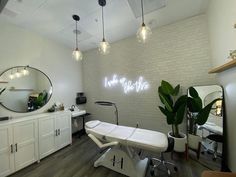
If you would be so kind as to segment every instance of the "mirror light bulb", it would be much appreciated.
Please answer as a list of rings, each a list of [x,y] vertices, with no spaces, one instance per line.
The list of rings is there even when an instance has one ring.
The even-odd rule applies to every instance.
[[[16,71],[15,75],[17,78],[21,77],[21,74],[17,68],[17,73]]]
[[[107,41],[106,42],[104,38],[100,43],[99,46],[99,52],[104,55],[108,54],[110,51],[110,45]]]
[[[81,51],[77,48],[73,51],[72,55],[75,60],[80,61],[82,60],[83,56]]]
[[[29,75],[29,72],[25,67],[22,71],[22,72],[24,76]]]
[[[11,80],[15,78],[14,74],[11,73],[9,76],[9,77]]]
[[[138,29],[137,33],[137,37],[139,42],[146,43],[150,37],[152,33],[150,28],[143,23],[141,27]]]

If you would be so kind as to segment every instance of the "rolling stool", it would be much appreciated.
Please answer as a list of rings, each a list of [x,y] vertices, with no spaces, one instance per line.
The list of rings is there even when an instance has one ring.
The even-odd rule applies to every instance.
[[[216,160],[217,158],[218,143],[223,143],[223,136],[221,135],[215,134],[211,134],[209,135],[205,138],[209,138],[208,139],[213,141],[214,142],[215,142],[213,149],[214,148],[213,156],[213,160]]]
[[[163,166],[164,166],[168,174],[169,177],[171,174],[171,172],[167,166],[167,165],[171,165],[173,166],[175,171],[179,171],[178,170],[175,164],[167,161],[165,161],[164,157],[164,153],[168,152],[172,152],[174,148],[174,139],[170,137],[168,137],[168,147],[166,151],[162,152],[161,151],[161,155],[160,159],[154,158],[153,157],[150,161],[151,168],[150,172],[151,176],[154,176],[155,174],[155,168],[157,168],[162,165]],[[156,161],[159,163],[155,165],[154,165],[154,161]]]

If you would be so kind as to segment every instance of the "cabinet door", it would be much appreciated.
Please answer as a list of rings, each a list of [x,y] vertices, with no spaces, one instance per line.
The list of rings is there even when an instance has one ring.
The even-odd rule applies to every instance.
[[[11,147],[12,143],[13,145],[12,134],[12,130],[11,126],[3,126],[1,127],[0,128],[0,177],[5,176],[6,176],[11,173],[14,172],[14,153],[12,148]]]
[[[39,155],[40,159],[45,157],[54,152],[55,150],[55,136],[56,136],[55,132],[55,128],[54,117],[52,116],[48,116],[50,117],[41,118],[39,121]]]
[[[56,148],[59,149],[69,144],[71,144],[71,116],[68,114],[64,114],[60,115],[57,115],[55,118],[55,124],[56,130],[59,130],[58,136],[56,136]]]
[[[38,160],[38,131],[37,122],[36,120],[32,120],[30,121],[26,121],[14,124],[13,127],[13,137],[15,152],[15,169],[16,171],[25,167],[33,163]]]

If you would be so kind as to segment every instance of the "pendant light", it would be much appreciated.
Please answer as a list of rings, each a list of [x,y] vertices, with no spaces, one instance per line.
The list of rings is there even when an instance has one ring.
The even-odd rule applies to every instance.
[[[110,47],[109,43],[105,40],[104,23],[104,17],[103,8],[106,4],[106,0],[98,0],[99,5],[102,7],[102,22],[103,34],[103,38],[99,45],[99,52],[104,55],[108,54],[110,51]]]
[[[77,23],[80,19],[81,18],[77,15],[73,15],[72,18],[75,20],[76,24],[76,28],[75,32],[76,36],[76,42],[75,40],[76,44],[76,47],[72,54],[73,58],[78,61],[82,60],[83,54],[82,56],[82,52],[78,49],[78,36],[77,38],[78,32],[77,27]]]
[[[150,28],[149,27],[145,25],[144,20],[144,15],[143,4],[143,0],[141,0],[141,4],[142,18],[142,24],[140,28],[138,29],[137,34],[137,38],[139,42],[146,43],[147,41],[150,37],[152,33]]]

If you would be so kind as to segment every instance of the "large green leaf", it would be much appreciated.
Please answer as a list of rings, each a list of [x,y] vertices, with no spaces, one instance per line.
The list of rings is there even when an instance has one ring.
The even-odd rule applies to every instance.
[[[183,96],[179,97],[175,103],[174,108],[175,113],[181,105],[185,104],[186,106],[187,99],[187,95],[181,95]]]
[[[195,98],[199,97],[198,93],[194,87],[190,87],[189,89],[189,93],[191,97]]]
[[[187,106],[190,112],[199,112],[202,108],[202,101],[200,97],[194,98],[188,97],[187,100]]]
[[[183,104],[178,108],[175,121],[175,125],[176,123],[177,125],[182,123],[185,113],[186,104]]]
[[[220,99],[215,99],[206,106],[199,112],[195,121],[198,125],[202,125],[205,124],[209,116],[210,110],[211,112],[212,107],[217,100],[218,100]]]
[[[173,105],[173,101],[171,97],[167,95],[165,95],[161,93],[159,93],[159,96],[162,103],[164,104],[168,111],[173,112],[173,107],[172,109]]]
[[[174,88],[173,87],[169,82],[162,80],[161,85],[162,91],[165,93],[163,94],[170,95],[174,92]]]
[[[165,115],[167,120],[167,124],[169,124],[169,125],[174,123],[175,119],[174,120],[175,115],[171,112],[170,113],[167,109],[160,106],[159,107],[159,108],[164,115]]]
[[[172,94],[173,96],[177,96],[179,92],[180,88],[180,87],[179,83],[174,89],[173,93]]]

